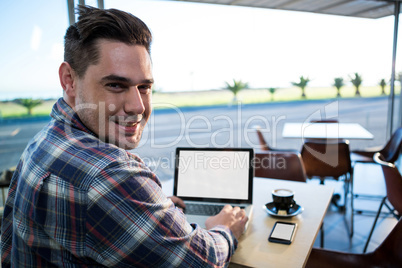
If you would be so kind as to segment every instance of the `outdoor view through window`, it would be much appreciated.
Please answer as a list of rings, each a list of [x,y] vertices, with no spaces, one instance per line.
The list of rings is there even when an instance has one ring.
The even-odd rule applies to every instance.
[[[272,147],[301,150],[302,140],[282,138],[284,123],[293,122],[305,123],[312,119],[336,118],[343,123],[358,123],[375,135],[372,140],[354,140],[350,145],[352,149],[383,145],[387,139],[388,96],[390,85],[393,27],[393,16],[374,20],[367,19],[245,7],[188,3],[177,1],[141,1],[105,0],[104,8],[115,8],[127,11],[141,18],[150,28],[154,37],[151,52],[155,83],[153,89],[153,105],[154,111],[138,148],[133,151],[144,159],[151,168],[155,169],[163,181],[172,178],[174,163],[174,150],[177,146],[260,147],[255,130],[258,126]],[[48,121],[52,105],[63,94],[58,77],[58,69],[63,59],[63,39],[68,23],[67,1],[22,1],[2,2],[1,35],[7,37],[0,45],[2,53],[0,68],[2,75],[0,83],[0,153],[1,157],[0,168],[4,170],[14,167],[27,143]],[[396,93],[400,91],[399,75],[402,71],[401,63],[397,62]],[[397,100],[394,114],[398,114],[400,104]],[[86,1],[86,4],[97,6],[97,1]]]

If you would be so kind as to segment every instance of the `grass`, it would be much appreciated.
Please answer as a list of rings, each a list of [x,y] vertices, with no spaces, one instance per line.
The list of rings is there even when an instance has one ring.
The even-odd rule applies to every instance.
[[[214,90],[210,91],[187,92],[173,93],[156,93],[153,97],[154,106],[157,107],[165,103],[172,104],[179,107],[207,105],[226,105],[231,103],[233,99],[233,94],[228,90]],[[271,95],[267,89],[245,89],[238,93],[237,99],[243,103],[262,103],[271,102]],[[295,86],[290,88],[281,88],[277,89],[274,95],[273,101],[284,101],[301,100],[301,90]],[[313,88],[306,88],[305,92],[308,99],[327,99],[336,98],[337,92],[335,88]],[[378,86],[374,86],[370,87],[360,87],[361,97],[372,97],[381,95],[381,88]],[[355,96],[355,88],[352,86],[348,87],[346,86],[341,89],[341,97],[346,98],[350,98]],[[390,88],[385,87],[386,94],[389,94]],[[400,87],[395,88],[396,93],[400,93]]]
[[[6,101],[8,102],[0,102],[0,118],[5,118],[24,117],[28,117],[26,108],[20,105],[10,101]],[[31,116],[42,116],[49,115],[53,105],[56,101],[57,100],[46,100],[41,104],[34,108],[33,109],[33,115]]]
[[[207,91],[186,92],[164,93],[155,93],[153,97],[153,103],[155,109],[166,107],[166,104],[177,106],[177,107],[215,105],[228,105],[232,103],[233,95],[229,90],[211,90]],[[238,93],[237,99],[245,104],[254,103],[262,103],[271,102],[271,95],[267,89],[245,89]],[[0,118],[12,118],[27,117],[27,109],[15,103],[9,101],[7,102],[0,102]],[[301,100],[301,90],[295,86],[290,88],[281,88],[277,89],[273,97],[273,101],[277,102],[284,101]],[[318,88],[312,87],[307,87],[305,91],[307,99],[327,99],[336,98],[336,89],[331,87]],[[33,109],[33,116],[42,116],[49,115],[52,107],[56,100],[47,100]],[[370,87],[361,87],[360,91],[362,97],[373,97],[382,95],[380,86],[372,86]],[[341,89],[341,97],[346,98],[350,98],[355,96],[355,88],[352,86],[346,86]],[[400,86],[394,87],[397,95],[400,91]],[[390,89],[388,85],[385,92],[389,94]]]

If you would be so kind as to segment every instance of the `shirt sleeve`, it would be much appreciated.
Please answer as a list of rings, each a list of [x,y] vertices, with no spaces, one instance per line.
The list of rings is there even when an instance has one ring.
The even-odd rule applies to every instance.
[[[128,166],[116,164],[102,170],[96,183],[92,185],[88,193],[89,200],[87,226],[87,247],[88,255],[103,265],[111,267],[134,267],[223,267],[229,261],[237,246],[237,241],[229,229],[223,226],[218,226],[208,231],[194,224],[189,224],[181,210],[175,207],[171,200],[163,193],[158,180],[154,174],[140,165]]]

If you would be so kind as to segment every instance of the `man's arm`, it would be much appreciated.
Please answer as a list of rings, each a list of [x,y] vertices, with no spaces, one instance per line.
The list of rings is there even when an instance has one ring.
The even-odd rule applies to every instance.
[[[226,205],[219,214],[216,215],[207,219],[206,224],[206,229],[212,229],[213,227],[222,225],[228,227],[237,239],[239,239],[244,230],[246,224],[249,219],[245,214],[245,210],[238,207],[233,207],[229,205]],[[182,199],[175,196],[168,197],[171,199],[175,206],[184,211],[185,209],[185,204]]]
[[[223,225],[229,228],[235,237],[239,239],[244,230],[246,224],[249,218],[245,214],[245,210],[238,207],[233,207],[229,205],[225,205],[225,206],[220,213],[212,217],[208,218],[205,224],[207,229],[211,229],[215,226]]]
[[[229,207],[210,221],[209,226],[213,228],[209,231],[189,224],[181,210],[174,206],[172,201],[166,197],[159,185],[155,181],[154,174],[150,171],[134,169],[128,170],[121,167],[105,169],[102,176],[109,178],[91,189],[89,194],[91,198],[87,221],[88,233],[88,243],[87,247],[90,257],[96,258],[103,264],[108,266],[141,264],[147,266],[157,266],[169,264],[174,266],[193,267],[224,266],[234,252],[237,242],[236,237],[241,230],[240,212],[234,213]]]

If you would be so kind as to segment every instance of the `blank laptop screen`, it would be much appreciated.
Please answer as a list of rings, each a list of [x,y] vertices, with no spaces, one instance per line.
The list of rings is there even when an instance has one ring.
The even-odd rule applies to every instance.
[[[222,199],[229,200],[233,199],[238,200],[248,200],[250,197],[250,181],[252,181],[250,169],[252,153],[248,150],[241,151],[233,150],[193,150],[189,149],[181,150],[178,148],[176,157],[176,173],[175,188],[177,196],[199,199]]]

